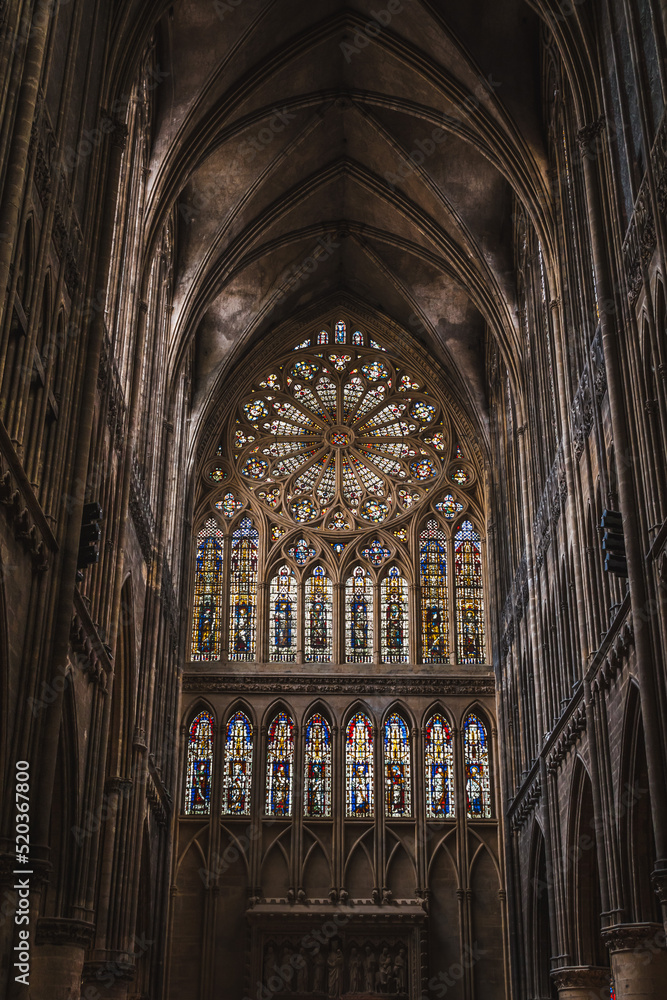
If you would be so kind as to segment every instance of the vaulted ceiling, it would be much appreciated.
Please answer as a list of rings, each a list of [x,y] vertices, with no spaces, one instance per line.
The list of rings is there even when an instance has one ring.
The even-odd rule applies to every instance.
[[[200,419],[215,402],[216,389],[247,348],[286,318],[340,293],[393,320],[424,344],[449,372],[451,384],[484,435],[486,420],[483,347],[487,326],[508,361],[515,355],[517,322],[512,252],[513,192],[524,204],[543,240],[550,230],[539,56],[539,20],[523,0],[471,0],[458,4],[420,0],[361,0],[350,8],[334,0],[307,4],[299,0],[178,0],[160,22],[157,61],[164,76],[157,103],[148,203],[151,232],[156,234],[176,201],[178,207],[176,288],[173,319],[172,361],[196,338],[195,410]]]

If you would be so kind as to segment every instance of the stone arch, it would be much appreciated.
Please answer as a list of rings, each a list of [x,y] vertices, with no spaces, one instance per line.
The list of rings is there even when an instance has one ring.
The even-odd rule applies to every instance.
[[[545,839],[539,822],[534,820],[531,838],[529,870],[531,874],[527,887],[527,927],[532,928],[527,938],[526,954],[528,967],[527,972],[533,996],[556,999],[557,994],[555,985],[550,974],[551,957],[554,953],[555,929],[552,925],[550,910],[553,887],[548,877]]]
[[[603,944],[600,931],[600,917],[602,910],[600,879],[600,862],[593,808],[593,793],[590,776],[581,758],[577,756],[571,786],[568,822],[568,847],[566,857],[568,869],[570,923],[571,931],[570,954],[573,965],[583,966],[587,965],[601,967],[609,964],[606,949]]]

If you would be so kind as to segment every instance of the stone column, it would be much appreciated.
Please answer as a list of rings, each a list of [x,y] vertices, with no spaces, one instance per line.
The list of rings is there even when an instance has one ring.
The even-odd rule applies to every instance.
[[[667,952],[665,948],[665,933],[661,923],[638,923],[636,924],[618,924],[603,931],[603,937],[610,953],[612,970],[617,1000],[652,1000],[667,995]]]
[[[80,1000],[82,974],[85,953],[94,936],[94,925],[87,922],[64,918],[42,918],[37,922],[35,945],[31,959],[30,984],[30,998],[36,1000]]]
[[[604,1000],[608,1000],[610,993],[610,969],[591,966],[581,966],[579,967],[566,967],[553,972],[552,976],[558,992],[559,1000]]]

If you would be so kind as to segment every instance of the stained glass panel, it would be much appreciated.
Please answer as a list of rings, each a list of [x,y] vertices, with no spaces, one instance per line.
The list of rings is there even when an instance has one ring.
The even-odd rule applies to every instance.
[[[191,655],[193,660],[212,660],[219,659],[221,650],[221,624],[223,584],[223,534],[214,518],[209,518],[197,538],[193,611],[193,622]]]
[[[453,818],[455,814],[453,748],[451,729],[446,719],[441,714],[434,714],[426,725],[425,750],[426,818],[437,819]]]
[[[352,342],[354,346],[363,346],[363,334],[358,330],[354,332],[352,338]]]
[[[332,777],[331,770],[332,754],[331,731],[329,725],[321,714],[315,713],[306,724],[304,760],[304,815],[310,818],[331,817],[331,797]]]
[[[335,328],[335,344],[346,344],[346,324],[342,321],[337,321]]]
[[[286,713],[282,712],[275,717],[268,730],[267,757],[266,814],[277,817],[289,817],[292,813],[292,795],[294,748],[294,725],[292,720]]]
[[[447,576],[447,539],[445,533],[436,520],[431,518],[419,537],[422,633],[422,659],[424,663],[442,662],[448,660],[449,648]]]
[[[244,517],[232,534],[230,569],[231,580],[230,593],[230,615],[229,658],[235,660],[254,660],[256,644],[257,578],[259,535],[250,518]]]
[[[369,718],[362,713],[357,713],[350,719],[346,731],[346,816],[354,818],[373,818],[373,731]]]
[[[324,345],[328,344],[328,331],[323,329],[318,333],[317,340],[317,345]]]
[[[407,662],[409,658],[408,603],[408,584],[397,567],[391,567],[381,586],[381,647],[382,661],[386,663]]]
[[[346,609],[345,632],[346,658],[347,662],[372,662],[373,656],[373,582],[362,566],[357,566],[346,582]]]
[[[377,567],[387,558],[391,555],[390,550],[384,546],[380,540],[375,538],[368,546],[362,550],[362,556]]]
[[[223,799],[222,810],[224,815],[239,816],[250,816],[253,754],[253,733],[252,726],[248,718],[243,712],[238,711],[229,719],[226,731]]]
[[[270,582],[270,621],[269,644],[269,660],[276,662],[294,662],[296,658],[297,642],[297,586],[294,575],[286,564],[279,569],[278,573]]]
[[[410,737],[406,723],[396,712],[388,717],[384,727],[385,804],[385,816],[392,818],[410,817],[411,813]]]
[[[208,815],[210,807],[213,737],[213,717],[205,711],[198,714],[191,724],[189,730],[187,754],[187,772],[184,810],[187,815]]]
[[[467,815],[472,818],[489,818],[491,814],[490,779],[489,768],[489,752],[486,728],[480,719],[474,714],[469,714],[464,722],[464,753],[466,788]]]
[[[481,539],[471,522],[466,519],[455,533],[454,546],[456,601],[457,659],[459,663],[481,663],[485,662],[484,605],[482,570]]]
[[[332,614],[333,596],[332,583],[323,567],[315,567],[312,574],[307,580],[305,586],[305,661],[310,662],[329,662],[332,656]]]

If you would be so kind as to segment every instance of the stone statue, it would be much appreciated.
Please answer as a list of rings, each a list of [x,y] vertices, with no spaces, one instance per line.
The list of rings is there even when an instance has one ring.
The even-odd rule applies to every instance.
[[[376,984],[378,991],[384,993],[388,992],[389,983],[389,979],[391,975],[392,967],[392,962],[388,947],[385,945],[379,958],[378,969],[376,976]]]
[[[365,952],[365,956],[363,964],[364,974],[364,984],[366,992],[373,992],[375,988],[375,972],[377,963],[375,954],[370,946],[366,946]]]
[[[304,993],[308,992],[308,958],[305,950],[302,946],[299,951],[298,960],[295,964],[297,969],[295,986],[298,993]]]
[[[348,964],[349,972],[349,991],[353,993],[361,992],[362,988],[362,959],[356,947],[352,947]]]
[[[407,971],[406,952],[404,947],[400,947],[398,954],[395,958],[393,972],[395,980],[395,991],[400,994],[407,994]]]
[[[315,966],[313,986],[313,990],[316,992],[324,992],[325,984],[325,975],[326,959],[323,950],[320,948],[315,958]]]
[[[335,951],[331,950],[328,957],[328,994],[329,998],[336,998],[341,996],[342,988],[343,954],[341,948],[338,946]]]

